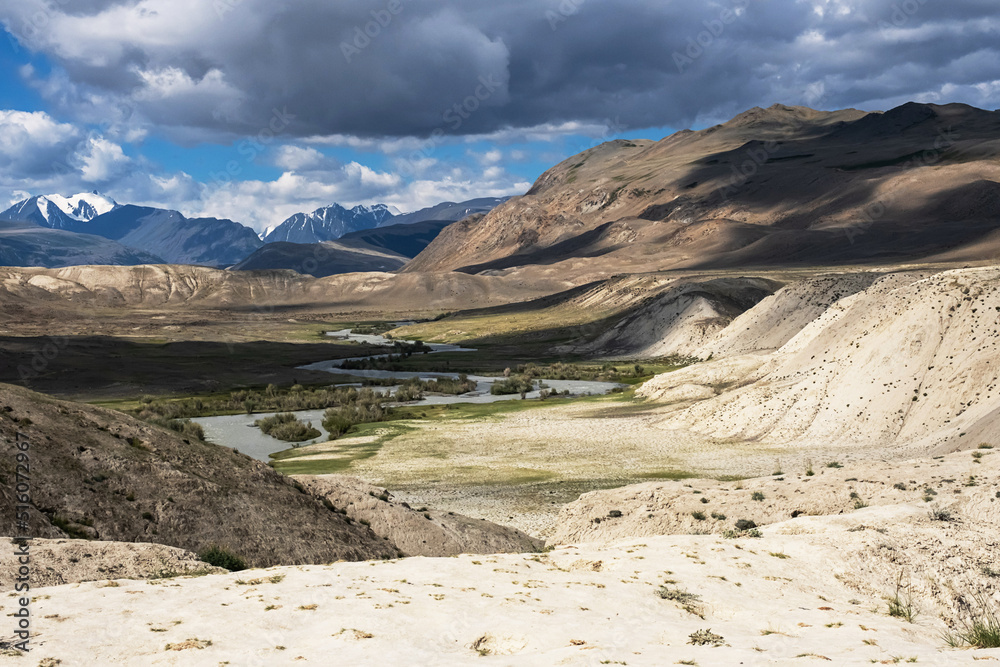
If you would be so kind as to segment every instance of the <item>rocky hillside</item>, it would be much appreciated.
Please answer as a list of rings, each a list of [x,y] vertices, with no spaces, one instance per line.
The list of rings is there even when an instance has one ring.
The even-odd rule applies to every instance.
[[[669,404],[704,398],[668,417],[664,427],[688,429],[711,437],[772,443],[826,443],[841,448],[877,444],[944,452],[972,441],[1000,439],[1000,367],[997,362],[1000,321],[1000,268],[950,270],[928,276],[918,273],[893,274],[877,279],[868,288],[849,294],[856,287],[822,280],[791,287],[758,304],[719,335],[720,345],[707,344],[701,349],[723,353],[752,351],[752,342],[769,324],[786,332],[759,344],[762,348],[789,339],[772,354],[726,357],[654,378],[639,390],[639,395]],[[810,302],[809,317],[797,318],[793,326],[784,326],[786,303],[804,298]],[[749,335],[748,345],[739,341]]]
[[[824,112],[798,107],[754,108],[721,125],[695,132],[684,130],[657,142],[613,140],[564,161],[541,176],[528,193],[500,205],[480,221],[465,221],[447,228],[406,270],[477,272],[529,265],[559,265],[564,272],[614,273],[665,269],[770,265],[837,264],[934,257],[964,260],[993,257],[1000,246],[1000,223],[995,215],[1000,199],[1000,114],[957,104],[942,106],[910,103],[884,113],[852,110]]]
[[[997,453],[974,465],[969,453],[912,462],[891,469],[828,470],[821,480],[798,475],[778,492],[766,480],[747,482],[747,489],[721,488],[698,481],[665,483],[668,493],[639,486],[587,495],[564,519],[573,526],[591,525],[593,542],[555,545],[547,553],[407,559],[374,564],[348,563],[172,579],[169,587],[143,582],[89,583],[45,589],[34,604],[39,634],[38,656],[69,664],[81,653],[107,664],[217,665],[297,661],[324,664],[333,653],[342,664],[411,664],[466,665],[481,661],[520,665],[593,664],[663,665],[676,663],[706,665],[899,664],[964,665],[1000,659],[1000,649],[949,648],[944,636],[964,629],[1000,597],[997,569]],[[708,513],[718,501],[734,518],[764,515],[763,503],[776,518],[757,533],[726,536],[687,529],[658,534],[642,526],[660,524],[668,514],[688,514],[691,501]],[[637,535],[619,539],[596,531],[625,525]],[[850,489],[879,502],[855,509]],[[956,483],[971,468],[980,484],[970,487]],[[762,503],[749,497],[759,487],[769,496]],[[924,484],[938,495],[924,503]],[[205,614],[205,600],[213,601],[212,614]],[[791,519],[793,509],[808,510]],[[686,495],[680,506],[669,503]]]
[[[424,507],[414,508],[403,502],[394,501],[392,493],[388,489],[371,485],[357,478],[337,475],[295,477],[311,492],[328,500],[338,508],[343,508],[350,519],[370,525],[376,534],[386,537],[408,556],[451,556],[459,554],[523,553],[541,550],[542,542],[518,530],[480,519],[475,519],[451,512],[440,511]]]
[[[27,535],[50,538],[73,537],[106,541],[151,542],[199,552],[212,545],[222,546],[255,566],[371,559],[396,556],[396,546],[313,497],[299,485],[265,465],[235,451],[202,442],[115,412],[82,404],[59,401],[19,388],[0,384],[0,440],[2,444],[0,510],[14,517],[13,485],[17,436],[21,434],[30,442],[31,514]]]

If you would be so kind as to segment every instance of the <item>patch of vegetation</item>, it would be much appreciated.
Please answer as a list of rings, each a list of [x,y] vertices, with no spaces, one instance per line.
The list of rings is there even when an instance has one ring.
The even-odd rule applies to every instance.
[[[331,440],[348,432],[353,425],[378,422],[386,419],[387,411],[382,405],[383,396],[367,388],[357,391],[353,387],[344,392],[343,402],[337,407],[328,408],[324,414],[323,425],[330,435]]]
[[[718,634],[712,633],[710,629],[701,629],[689,635],[689,644],[696,645],[701,645],[722,646],[725,642],[724,638]]]
[[[311,423],[304,423],[291,413],[281,413],[274,416],[254,421],[254,425],[267,435],[286,442],[301,442],[317,438],[322,434],[319,430],[312,427]]]
[[[662,599],[668,600],[676,603],[689,613],[703,618],[699,605],[700,596],[689,592],[680,588],[668,585],[664,585],[657,588],[656,595]]]
[[[934,506],[928,511],[929,518],[933,521],[938,521],[949,522],[954,520],[955,518],[953,514],[949,509],[938,506]]]
[[[985,592],[981,591],[972,595],[973,603],[969,605],[971,609],[970,618],[960,621],[957,628],[945,633],[944,638],[947,644],[952,647],[970,647],[983,649],[992,648],[1000,648],[1000,615],[995,604]]]
[[[765,495],[762,492],[756,491],[751,494],[751,499],[755,501],[762,501],[765,499]]]
[[[904,573],[900,572],[893,595],[887,599],[888,607],[888,614],[893,617],[905,619],[908,622],[913,623],[917,615],[917,611],[913,604],[909,584],[904,586],[902,582]]]
[[[698,511],[695,511],[691,513],[693,518],[696,520],[700,521],[704,521],[706,519],[706,515],[702,512]]]
[[[223,568],[233,572],[247,569],[247,565],[244,560],[227,549],[218,545],[211,545],[198,553],[201,560],[214,566]]]
[[[491,388],[491,394],[498,395],[506,395],[519,394],[523,395],[535,389],[535,382],[531,377],[525,374],[513,375],[502,380],[494,383]]]

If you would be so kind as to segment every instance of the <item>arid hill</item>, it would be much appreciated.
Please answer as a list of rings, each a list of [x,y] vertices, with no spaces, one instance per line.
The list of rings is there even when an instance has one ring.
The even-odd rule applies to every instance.
[[[657,142],[616,140],[591,149],[560,163],[541,176],[526,195],[509,200],[478,221],[466,220],[450,226],[404,270],[410,272],[462,271],[474,274],[539,264],[557,269],[566,275],[632,272],[684,268],[825,265],[935,258],[963,261],[995,257],[1000,244],[1000,222],[996,215],[1000,197],[1000,114],[958,104],[942,106],[910,103],[884,113],[849,110],[830,112],[777,105],[767,109],[753,108],[724,124],[696,132],[684,130]]]
[[[638,390],[640,395],[680,408],[663,423],[664,428],[679,428],[730,441],[824,444],[843,449],[876,445],[910,451],[947,452],[969,442],[1000,439],[1000,364],[998,358],[1000,319],[1000,273],[996,267],[947,271],[930,275],[915,272],[890,274],[851,294],[856,287],[826,279],[790,286],[751,309],[699,350],[722,357],[655,378]],[[755,351],[749,343],[769,328],[785,330],[785,335],[770,338]],[[796,310],[810,314],[790,324],[784,302],[808,301]],[[788,338],[775,352],[765,350]]]
[[[254,566],[358,560],[397,556],[395,546],[325,505],[297,484],[265,465],[231,449],[208,444],[132,418],[121,413],[82,404],[64,402],[8,385],[0,385],[0,441],[3,451],[0,473],[5,481],[0,492],[0,510],[14,517],[14,474],[17,434],[25,435],[29,443],[32,509],[27,535],[48,538],[73,537],[108,541],[153,542],[198,552],[212,545],[222,546]]]

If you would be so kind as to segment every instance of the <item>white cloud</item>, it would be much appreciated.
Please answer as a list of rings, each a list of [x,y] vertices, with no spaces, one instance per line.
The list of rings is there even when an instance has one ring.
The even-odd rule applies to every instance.
[[[92,137],[82,146],[80,151],[75,156],[81,164],[80,171],[83,180],[89,183],[100,183],[105,182],[121,174],[131,162],[130,158],[124,154],[122,147],[105,139],[98,137]]]

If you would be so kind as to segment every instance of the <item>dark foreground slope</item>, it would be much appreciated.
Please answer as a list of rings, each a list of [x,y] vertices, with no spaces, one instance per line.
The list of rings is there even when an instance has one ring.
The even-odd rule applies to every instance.
[[[130,542],[152,542],[198,551],[212,545],[223,546],[255,566],[265,566],[384,558],[398,555],[394,545],[331,509],[296,483],[263,464],[229,449],[189,439],[114,411],[61,401],[9,385],[0,385],[0,478],[0,513],[13,518],[17,434],[22,434],[30,444],[31,516],[28,534],[40,537],[79,537]]]

